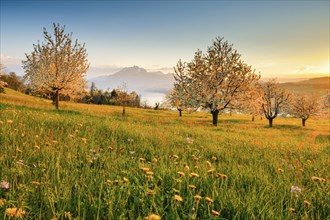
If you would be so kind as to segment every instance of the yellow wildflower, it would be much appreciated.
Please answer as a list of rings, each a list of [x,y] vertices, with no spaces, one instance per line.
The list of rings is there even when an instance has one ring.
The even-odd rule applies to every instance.
[[[7,124],[12,124],[13,122],[13,120],[7,120]]]
[[[211,203],[212,201],[213,203],[213,199],[209,198],[210,197],[205,197],[205,199],[206,201]]]
[[[278,171],[283,173],[285,171],[283,169],[279,168],[278,167]]]
[[[153,176],[151,175],[155,174],[151,171],[149,171],[145,173],[149,176]]]
[[[129,181],[128,178],[124,177],[123,180],[124,182],[128,182]]]
[[[11,217],[20,218],[22,218],[25,213],[26,212],[21,209],[22,208],[17,209],[19,208],[7,208],[5,212],[6,214],[7,215]]]
[[[185,176],[185,173],[183,172],[176,172],[181,176]]]
[[[174,198],[174,200],[178,202],[182,202],[183,200],[181,196],[177,195],[175,195]]]
[[[206,161],[206,164],[211,167],[212,165],[210,161]]]
[[[295,209],[293,208],[289,208],[289,211],[292,213],[296,212],[295,211]]]
[[[214,161],[218,160],[217,159],[217,157],[213,156],[212,159]]]
[[[215,168],[212,168],[206,172],[209,174],[212,174],[214,172]]]
[[[113,182],[117,184],[121,183],[120,182],[119,180],[114,180]]]
[[[228,179],[228,176],[224,174],[219,173],[218,172],[217,177],[219,177],[225,180]]]
[[[194,185],[188,185],[189,189],[195,189],[197,187]]]
[[[190,173],[190,176],[193,177],[198,177],[200,176],[196,173]]]
[[[140,169],[142,170],[142,171],[146,173],[147,172],[151,169],[144,167]]]
[[[327,181],[323,178],[313,176],[311,179],[314,181],[317,181],[323,182]]]
[[[145,219],[150,220],[161,220],[161,217],[158,215],[154,214],[150,214],[150,215],[145,218]]]
[[[195,199],[200,200],[202,197],[201,196],[197,194],[197,195],[194,196]]]
[[[173,155],[174,160],[175,159],[178,159],[180,157],[177,155]]]
[[[146,160],[145,159],[141,157],[141,158],[138,159],[142,162]]]
[[[147,191],[147,195],[151,196],[157,194],[155,192],[150,190],[151,191]]]
[[[190,168],[187,164],[184,168],[184,169],[188,171]]]
[[[35,185],[40,185],[40,182],[34,181],[30,182]]]
[[[87,143],[87,139],[85,138],[81,138],[82,141],[85,145]]]
[[[220,212],[213,210],[212,209],[212,214],[216,216],[220,216]]]
[[[304,205],[309,206],[312,204],[306,200],[302,203],[304,203]]]
[[[0,199],[0,207],[2,207],[5,203],[6,200],[4,199]]]

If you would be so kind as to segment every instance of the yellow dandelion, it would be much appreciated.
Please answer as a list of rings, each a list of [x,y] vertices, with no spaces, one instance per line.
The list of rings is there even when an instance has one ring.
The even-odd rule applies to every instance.
[[[212,209],[212,214],[216,216],[220,216],[220,212],[213,210]]]
[[[13,120],[7,120],[7,124],[12,124],[13,122]]]
[[[110,180],[106,180],[106,183],[111,184],[113,182]]]
[[[196,189],[196,186],[194,185],[188,185],[189,189]]]
[[[218,172],[217,177],[224,179],[224,180],[228,179],[228,176],[224,174],[219,173]]]
[[[5,203],[6,200],[4,199],[0,199],[0,207],[2,207]]]
[[[114,180],[113,182],[117,184],[121,183],[120,182],[119,180]]]
[[[149,192],[148,190],[146,194],[150,196],[152,196],[156,194],[155,192],[150,190]]]
[[[190,168],[187,164],[184,168],[187,172]]]
[[[156,158],[151,159],[153,160],[153,162],[157,163],[158,161],[158,159]]]
[[[211,169],[207,171],[207,174],[212,174],[215,170],[215,168],[211,168]]]
[[[206,161],[206,164],[211,167],[212,165],[210,161]]]
[[[146,173],[147,172],[151,169],[144,167],[140,169],[142,170],[142,171]]]
[[[309,206],[312,204],[306,200],[302,203],[304,203],[304,205]]]
[[[177,155],[173,155],[174,160],[175,159],[178,159],[180,157]]]
[[[277,169],[278,171],[283,173],[285,171],[283,169],[279,168]]]
[[[212,160],[215,161],[217,160],[217,157],[213,156],[212,155]]]
[[[176,172],[181,176],[185,176],[185,173],[183,172]]]
[[[146,160],[145,159],[141,157],[141,158],[138,159],[142,162]]]
[[[174,200],[178,202],[182,202],[183,201],[182,197],[178,195],[174,195]]]
[[[289,211],[292,213],[296,212],[295,211],[295,209],[293,208],[289,208]]]
[[[34,181],[30,182],[35,185],[40,185],[40,182]]]
[[[158,215],[154,214],[150,214],[150,215],[145,218],[145,219],[150,220],[161,220],[161,217]]]
[[[39,135],[35,135],[35,138],[38,139],[39,137]]]
[[[193,177],[198,177],[200,176],[196,173],[190,173],[190,176]]]
[[[149,171],[145,173],[149,176],[151,176],[155,173],[151,171]]]
[[[108,149],[111,150],[114,148],[112,146],[108,146]]]
[[[85,145],[87,143],[87,139],[85,138],[81,138],[82,141]]]
[[[200,200],[202,197],[201,196],[197,194],[198,195],[196,195],[193,197],[197,200]]]
[[[41,148],[37,145],[35,145],[34,148],[36,148],[38,150]]]
[[[205,200],[210,203],[214,202],[212,201],[214,200],[208,197],[205,197]]]
[[[124,177],[123,180],[125,182],[129,182],[128,178]]]
[[[22,208],[17,209],[19,208],[7,208],[5,212],[6,214],[7,215],[11,217],[20,218],[22,218],[25,213],[26,212],[21,209]]]
[[[326,182],[325,181],[325,179],[323,178],[313,176],[311,179],[314,181]]]
[[[311,160],[307,160],[308,163],[312,163],[312,161]]]

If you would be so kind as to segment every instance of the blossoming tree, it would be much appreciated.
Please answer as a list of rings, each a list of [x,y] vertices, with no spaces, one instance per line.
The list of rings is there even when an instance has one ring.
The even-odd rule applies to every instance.
[[[25,78],[29,81],[31,89],[51,96],[57,110],[59,106],[60,95],[65,95],[71,97],[78,94],[83,91],[86,86],[86,81],[84,77],[89,67],[85,45],[78,44],[78,40],[72,42],[72,34],[64,34],[65,27],[61,27],[57,24],[53,23],[54,31],[53,36],[44,28],[43,34],[45,39],[45,43],[34,45],[34,49],[30,54],[26,54],[26,60],[23,61],[23,67],[26,73]]]
[[[212,113],[213,121],[213,125],[217,126],[219,113],[228,108],[238,95],[243,94],[250,89],[250,85],[259,80],[260,76],[256,74],[252,68],[243,62],[240,54],[233,48],[234,47],[222,38],[219,37],[214,40],[212,45],[208,49],[206,54],[203,54],[199,49],[195,54],[194,58],[191,62],[185,63],[179,60],[175,69],[174,79],[175,77],[174,89],[176,93],[178,93],[182,103],[185,103],[196,108],[201,107],[208,110]]]

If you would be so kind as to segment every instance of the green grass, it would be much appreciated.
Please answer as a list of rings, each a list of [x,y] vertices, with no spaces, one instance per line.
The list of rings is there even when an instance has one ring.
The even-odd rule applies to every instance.
[[[127,108],[125,117],[121,116],[121,107],[87,105],[71,103],[59,103],[63,110],[53,110],[50,102],[30,96],[23,96],[10,90],[6,90],[7,94],[0,94],[0,181],[10,182],[9,190],[0,189],[0,199],[5,202],[0,208],[0,219],[10,219],[5,213],[7,208],[17,207],[25,210],[24,219],[143,219],[153,212],[166,219],[327,219],[330,213],[329,160],[329,122],[325,119],[309,119],[305,128],[300,127],[300,120],[288,118],[275,118],[273,128],[267,128],[267,120],[250,121],[250,117],[245,115],[221,115],[218,127],[211,126],[211,115],[206,113],[185,114],[182,118],[178,118],[178,112]],[[302,191],[297,194],[290,192],[292,186],[298,186]],[[313,176],[324,178],[326,182],[312,181]],[[173,199],[176,194],[181,196],[184,201],[178,202]],[[153,175],[148,175],[140,168],[149,168]],[[228,179],[218,178],[217,173],[226,174]],[[193,198],[197,193],[203,197],[199,202]],[[212,215],[212,210],[221,212],[219,217]],[[204,197],[210,197],[215,201],[209,204]],[[189,173],[197,173],[200,177],[192,178]],[[310,206],[304,205],[304,201],[311,202]],[[189,189],[189,185],[194,185],[197,189]],[[184,172],[185,176],[181,176],[176,172]],[[206,173],[213,168],[213,174]],[[289,208],[294,208],[295,212],[291,213]],[[14,123],[6,123],[10,119]]]

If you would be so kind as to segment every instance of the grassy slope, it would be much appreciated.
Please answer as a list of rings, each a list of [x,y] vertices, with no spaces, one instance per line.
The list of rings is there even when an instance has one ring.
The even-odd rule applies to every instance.
[[[318,78],[313,78],[311,79],[298,82],[282,83],[280,86],[293,92],[306,94],[309,95],[325,95],[328,90],[329,93],[330,85],[330,77],[322,77]]]
[[[251,219],[255,218],[280,219],[326,219],[329,214],[329,121],[319,119],[308,119],[306,128],[300,127],[300,120],[294,119],[275,118],[273,129],[268,129],[266,120],[258,120],[252,124],[248,115],[221,115],[218,128],[211,127],[211,115],[204,113],[185,114],[181,119],[176,112],[128,108],[126,117],[121,117],[121,107],[90,105],[60,102],[64,110],[54,111],[49,101],[19,94],[11,90],[6,90],[7,94],[0,94],[0,145],[0,181],[9,181],[10,190],[0,190],[0,199],[6,199],[5,204],[0,209],[0,219],[7,207],[22,207],[26,212],[25,219],[49,219],[53,217],[64,218],[69,216],[87,219],[141,219],[151,213],[157,213],[165,219],[189,219],[193,218],[208,219],[212,217],[212,210],[220,211],[220,217],[227,219]],[[198,202],[192,197],[197,194],[211,198],[215,201],[209,204],[204,198]],[[303,191],[296,196],[290,191],[292,185],[300,187]],[[325,182],[311,181],[312,175],[326,178]],[[153,173],[152,177],[141,171],[141,167],[148,167]],[[175,193],[184,198],[182,202],[173,201]],[[215,177],[217,173],[227,174],[227,180]],[[189,177],[191,172],[199,174],[197,178]],[[310,206],[303,205],[305,200],[311,202]],[[186,176],[180,177],[177,172],[184,172]],[[190,190],[188,185],[195,185],[196,189]],[[294,208],[296,212],[290,213],[289,208]],[[13,120],[12,125],[6,120]],[[186,164],[191,169],[185,170]],[[213,169],[210,175],[206,172]],[[86,138],[85,144],[82,138]]]

